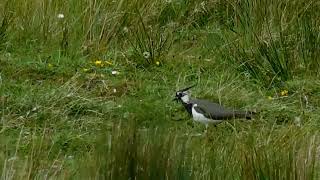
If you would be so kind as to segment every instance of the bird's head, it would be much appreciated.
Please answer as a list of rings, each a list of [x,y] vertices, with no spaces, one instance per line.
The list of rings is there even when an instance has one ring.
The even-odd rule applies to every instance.
[[[181,91],[177,91],[176,94],[175,98],[173,99],[177,101],[177,102],[180,101],[186,103],[190,102],[189,101],[189,94],[185,91],[179,92]]]
[[[178,91],[176,91],[176,94],[174,100],[178,101],[176,102],[180,101],[186,103],[188,103],[190,99],[189,98],[189,94],[187,92],[188,90],[195,86],[196,85],[193,85],[191,86]]]

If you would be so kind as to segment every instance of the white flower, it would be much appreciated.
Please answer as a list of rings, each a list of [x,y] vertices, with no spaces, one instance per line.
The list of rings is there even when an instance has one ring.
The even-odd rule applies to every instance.
[[[57,15],[57,18],[62,19],[64,18],[64,14],[60,13]]]
[[[116,75],[120,73],[119,72],[114,70],[114,71],[111,72],[112,75]]]
[[[149,59],[151,54],[150,53],[150,52],[145,51],[144,53],[143,51],[143,56],[145,59]]]
[[[117,91],[114,87],[113,92],[114,93],[118,92]]]

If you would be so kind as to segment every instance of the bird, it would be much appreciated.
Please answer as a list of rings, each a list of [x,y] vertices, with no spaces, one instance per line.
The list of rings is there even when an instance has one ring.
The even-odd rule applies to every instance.
[[[196,85],[192,85],[192,86],[176,91],[176,94],[174,100],[175,100],[182,103],[186,110],[192,117],[194,121],[202,123],[206,125],[206,130],[209,124],[213,124],[215,125],[227,120],[238,118],[248,119],[252,119],[255,112],[249,111],[245,111],[229,109],[224,107],[217,103],[212,102],[204,99],[191,99],[187,91],[195,86]]]

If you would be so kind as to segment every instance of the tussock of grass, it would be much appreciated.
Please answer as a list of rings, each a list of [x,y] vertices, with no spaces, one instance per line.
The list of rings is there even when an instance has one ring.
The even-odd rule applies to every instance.
[[[243,1],[144,1],[140,0],[104,1],[39,1],[7,0],[0,3],[0,179],[93,179],[295,179],[319,179],[319,172],[319,104],[319,41],[319,2],[310,0],[272,1],[247,0]],[[192,97],[205,98],[231,108],[258,111],[253,121],[230,121],[208,129],[208,133],[197,136],[204,131],[203,125],[194,123],[180,105],[171,101],[176,89],[198,83],[192,90]]]

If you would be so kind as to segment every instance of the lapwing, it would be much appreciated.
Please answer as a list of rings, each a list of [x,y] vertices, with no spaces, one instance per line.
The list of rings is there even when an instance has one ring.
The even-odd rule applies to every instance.
[[[217,124],[227,120],[239,118],[248,119],[252,119],[252,115],[256,113],[250,111],[246,111],[234,110],[225,108],[219,104],[218,103],[214,103],[207,100],[201,99],[191,99],[188,93],[187,92],[188,90],[195,86],[196,85],[194,85],[178,91],[177,90],[174,100],[181,102],[187,111],[193,118],[194,121],[199,122],[205,124],[207,129],[209,124]]]

